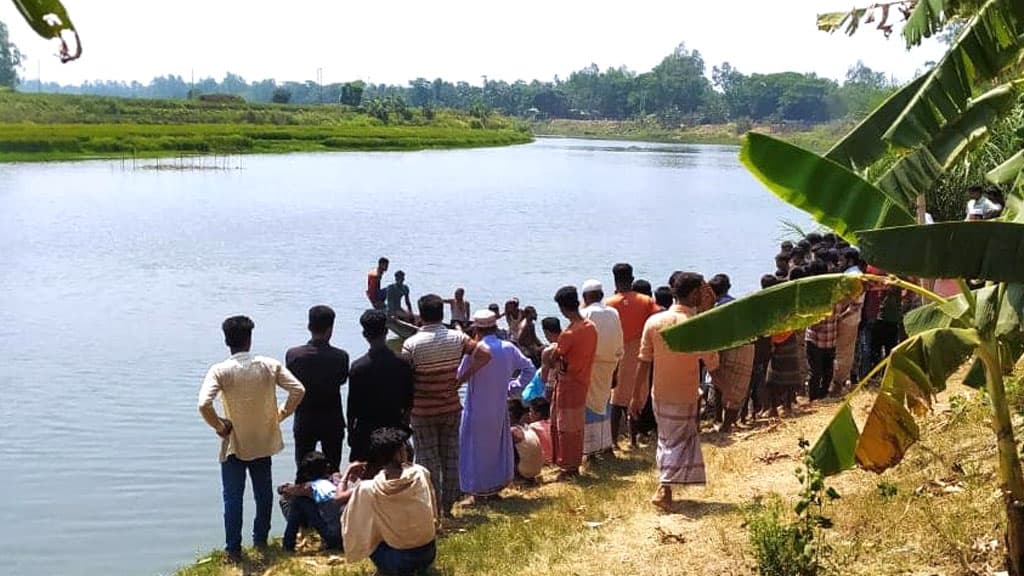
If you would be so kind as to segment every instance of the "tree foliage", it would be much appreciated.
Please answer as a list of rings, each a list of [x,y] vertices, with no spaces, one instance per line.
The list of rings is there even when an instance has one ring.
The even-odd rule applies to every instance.
[[[0,22],[0,87],[6,87],[13,88],[19,83],[18,69],[21,63],[23,56],[16,46],[10,41],[7,26],[2,22]]]

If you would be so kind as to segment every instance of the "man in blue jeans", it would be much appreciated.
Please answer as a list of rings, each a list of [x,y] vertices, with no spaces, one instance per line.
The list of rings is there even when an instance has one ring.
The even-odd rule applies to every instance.
[[[271,456],[281,451],[284,446],[279,424],[292,414],[302,399],[305,391],[303,386],[279,361],[250,354],[254,322],[246,316],[232,316],[222,323],[225,342],[232,354],[228,359],[212,366],[205,377],[199,395],[199,411],[204,419],[222,439],[220,454],[227,556],[229,561],[238,562],[242,560],[241,540],[242,514],[246,471],[251,479],[257,511],[253,528],[253,542],[256,547],[266,546],[269,533],[273,499]],[[287,401],[278,407],[275,391],[277,385],[287,391]],[[214,399],[221,396],[225,416],[219,416],[214,406]]]

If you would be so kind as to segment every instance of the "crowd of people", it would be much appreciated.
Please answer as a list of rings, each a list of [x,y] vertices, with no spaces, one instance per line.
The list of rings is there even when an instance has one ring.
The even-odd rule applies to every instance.
[[[370,307],[358,319],[369,349],[351,363],[347,352],[331,345],[336,313],[326,305],[313,306],[308,313],[309,342],[286,351],[285,363],[250,353],[254,321],[242,315],[225,319],[222,328],[231,357],[211,367],[199,392],[199,412],[222,440],[220,453],[227,555],[233,561],[241,558],[242,499],[248,472],[257,504],[252,539],[258,548],[267,544],[273,503],[270,457],[284,449],[279,423],[294,414],[295,481],[277,488],[287,523],[282,545],[294,551],[300,527],[316,530],[325,549],[343,549],[349,561],[371,558],[381,574],[410,574],[434,562],[437,526],[457,505],[483,505],[515,481],[536,482],[546,464],[555,467],[554,481],[572,481],[584,467],[613,457],[625,441],[635,448],[643,435],[656,435],[659,485],[651,503],[667,511],[673,504],[673,488],[706,483],[700,440],[702,418],[715,420],[720,435],[758,419],[793,414],[799,396],[811,402],[843,391],[899,341],[900,315],[911,302],[900,290],[880,284],[856,299],[838,304],[832,316],[806,329],[773,335],[735,349],[695,354],[669,349],[661,333],[696,314],[733,301],[729,276],[676,271],[658,288],[634,278],[633,267],[623,262],[612,266],[613,291],[607,295],[599,279],[559,288],[552,297],[562,316],[539,319],[535,308],[513,299],[473,311],[462,288],[450,298],[428,293],[419,297],[414,312],[403,271],[395,272],[393,284],[382,285],[390,264],[384,257],[368,274],[366,296]],[[798,242],[784,242],[775,260],[776,272],[761,278],[762,289],[817,274],[879,272],[865,266],[856,250],[831,234],[811,234]],[[275,388],[286,390],[288,399],[278,407]],[[349,462],[342,462],[342,443],[347,437]],[[347,405],[343,411],[341,387],[348,385]],[[213,403],[219,396],[224,414]]]

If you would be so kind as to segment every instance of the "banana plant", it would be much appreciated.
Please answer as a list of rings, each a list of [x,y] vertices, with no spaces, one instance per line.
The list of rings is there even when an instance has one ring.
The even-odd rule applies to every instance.
[[[806,328],[831,314],[834,304],[856,297],[874,283],[896,286],[920,295],[928,304],[906,318],[909,337],[867,375],[859,387],[880,373],[882,382],[866,420],[858,426],[847,398],[811,451],[818,466],[829,475],[857,466],[878,473],[898,464],[923,432],[917,420],[929,412],[935,395],[943,391],[951,374],[972,358],[978,363],[990,401],[993,430],[999,456],[1000,480],[1007,510],[1007,544],[1011,573],[1020,576],[1024,567],[1024,481],[1005,394],[1004,373],[1023,355],[1021,319],[1024,314],[1024,212],[1007,213],[1001,221],[918,225],[900,200],[837,162],[772,137],[750,133],[742,146],[741,160],[756,177],[779,197],[809,212],[816,219],[860,247],[864,258],[893,275],[826,275],[789,282],[708,311],[663,333],[669,346],[680,351],[718,350],[745,344],[761,336]],[[962,295],[946,299],[904,278],[967,278],[987,281],[983,289],[971,290],[961,281]],[[1024,165],[1024,153],[992,176],[1024,182],[1018,165]],[[1019,186],[1009,195],[1018,206],[1024,201]]]
[[[67,12],[60,0],[12,0],[14,4],[31,28],[42,38],[59,40],[61,46],[59,56],[62,62],[68,62],[80,58],[82,51],[82,47],[78,33]],[[73,39],[74,48],[69,47],[68,39]]]

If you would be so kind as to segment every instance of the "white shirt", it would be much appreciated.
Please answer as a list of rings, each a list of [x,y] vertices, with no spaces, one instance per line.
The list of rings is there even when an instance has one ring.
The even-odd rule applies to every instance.
[[[581,309],[581,315],[595,324],[598,335],[598,342],[594,358],[594,362],[605,362],[616,363],[624,354],[622,329],[618,311],[599,301]]]

